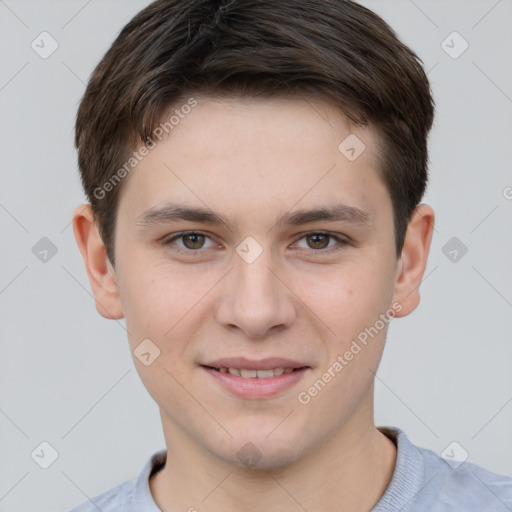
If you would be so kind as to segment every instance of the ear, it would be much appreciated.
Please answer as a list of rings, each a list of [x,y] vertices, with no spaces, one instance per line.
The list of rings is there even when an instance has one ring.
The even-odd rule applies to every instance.
[[[433,209],[429,206],[425,204],[421,204],[415,210],[408,225],[404,244],[398,266],[394,292],[394,300],[398,302],[402,305],[402,310],[394,316],[401,317],[406,316],[416,309],[420,301],[420,297],[419,288],[425,271],[433,233],[435,217]]]
[[[80,204],[73,212],[73,228],[76,241],[83,258],[95,299],[97,311],[104,317],[108,319],[119,319],[124,317],[117,285],[116,273],[107,256],[106,248],[97,229],[90,204]]]

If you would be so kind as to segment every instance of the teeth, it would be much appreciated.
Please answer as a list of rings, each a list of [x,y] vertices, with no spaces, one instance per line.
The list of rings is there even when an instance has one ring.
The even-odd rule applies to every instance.
[[[295,370],[292,368],[278,368],[262,370],[241,369],[221,367],[217,369],[223,373],[228,373],[232,375],[239,376],[246,378],[268,378],[281,375],[284,373],[290,373]]]
[[[274,375],[274,371],[271,369],[267,370],[257,370],[257,377],[260,378],[266,378],[273,377]]]
[[[257,377],[257,372],[256,370],[252,370],[240,369],[240,376],[246,378],[253,378]]]

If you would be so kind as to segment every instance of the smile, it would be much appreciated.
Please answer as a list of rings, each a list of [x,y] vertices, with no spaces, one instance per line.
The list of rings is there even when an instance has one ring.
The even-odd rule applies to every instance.
[[[291,373],[298,369],[292,368],[283,368],[281,367],[277,368],[257,370],[251,369],[246,369],[232,368],[223,367],[219,368],[212,368],[222,373],[228,373],[232,375],[239,376],[245,378],[257,378],[262,379],[274,377],[279,376],[285,373]]]
[[[309,366],[303,366],[299,364],[292,366],[293,362],[288,361],[288,365],[274,366],[277,361],[272,364],[259,362],[233,361],[229,366],[219,363],[199,366],[207,374],[212,384],[225,392],[245,399],[256,400],[269,399],[281,395],[295,386],[306,374],[312,370]]]

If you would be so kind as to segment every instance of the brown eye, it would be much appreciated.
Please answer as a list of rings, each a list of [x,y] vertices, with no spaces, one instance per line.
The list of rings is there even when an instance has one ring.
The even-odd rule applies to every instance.
[[[188,249],[200,249],[204,243],[205,236],[200,234],[187,234],[189,235],[184,235],[181,237],[183,241],[183,245]]]
[[[344,248],[351,243],[343,236],[339,236],[335,234],[320,232],[311,232],[303,235],[301,239],[295,245],[300,249],[307,249],[312,254],[320,256],[344,249]]]
[[[162,245],[171,247],[175,251],[180,253],[199,254],[203,252],[207,249],[215,246],[215,244],[210,237],[199,232],[181,232],[163,240]]]
[[[314,249],[322,249],[326,248],[329,244],[329,239],[332,238],[328,235],[324,234],[311,234],[313,235],[308,235],[306,238],[307,241],[309,246]]]

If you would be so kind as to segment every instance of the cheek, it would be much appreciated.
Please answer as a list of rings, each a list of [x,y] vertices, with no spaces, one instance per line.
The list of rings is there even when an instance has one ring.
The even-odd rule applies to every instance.
[[[316,292],[310,294],[310,309],[317,312],[325,324],[329,327],[324,338],[324,345],[327,353],[313,379],[305,384],[302,390],[311,401],[311,407],[320,411],[329,410],[329,424],[337,425],[351,414],[369,391],[381,358],[388,326],[394,313],[389,314],[393,293],[393,282],[381,261],[379,267],[376,259],[373,265],[356,265],[325,280],[321,288],[317,283]],[[325,421],[325,415],[319,412],[317,416]],[[324,428],[322,421],[318,420],[319,429]],[[383,321],[381,315],[387,315],[387,321]]]
[[[179,321],[191,307],[193,291],[190,287],[184,286],[180,280],[171,277],[171,273],[162,272],[159,266],[150,268],[146,265],[137,265],[134,261],[133,264],[125,267],[126,274],[124,274],[120,291],[131,347],[133,351],[143,339],[150,338],[162,352],[169,348],[166,341],[177,327]]]
[[[124,269],[127,273],[120,291],[122,295],[126,321],[132,352],[145,339],[149,338],[160,349],[159,364],[179,372],[180,362],[188,358],[185,353],[190,339],[194,339],[196,331],[200,329],[206,315],[211,308],[212,288],[220,278],[215,272],[195,272],[190,265],[173,265],[168,261],[160,261],[148,267],[149,255],[132,259]]]
[[[130,347],[135,367],[143,384],[149,393],[158,404],[167,402],[179,404],[182,399],[179,382],[184,381],[186,374],[181,363],[190,333],[184,330],[187,326],[187,315],[197,300],[197,296],[191,288],[186,286],[171,273],[161,272],[163,266],[151,268],[140,266],[133,266],[139,270],[130,274],[125,281],[121,291],[125,304],[125,315]]]
[[[302,295],[307,298],[303,301],[325,324],[330,338],[336,338],[342,346],[349,342],[362,330],[374,324],[380,314],[385,312],[389,307],[393,294],[393,275],[386,267],[382,259],[367,259],[367,264],[361,261],[354,264],[339,268],[328,275],[309,277],[301,282]]]

